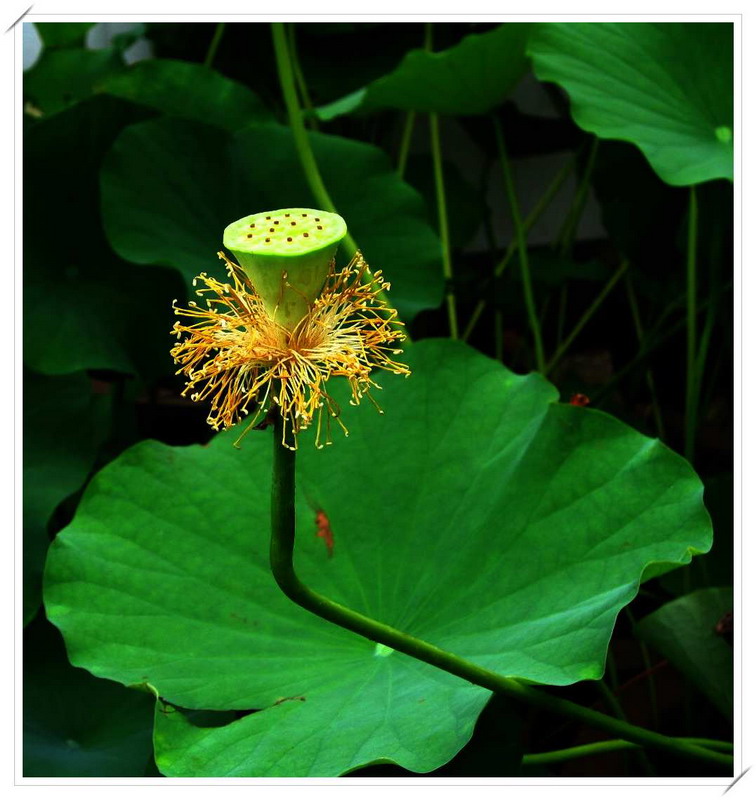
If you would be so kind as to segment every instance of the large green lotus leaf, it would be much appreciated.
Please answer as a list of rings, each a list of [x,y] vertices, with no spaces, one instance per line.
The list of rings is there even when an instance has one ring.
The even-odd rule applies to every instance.
[[[371,111],[386,108],[453,114],[480,114],[488,112],[503,102],[527,69],[528,61],[525,51],[531,28],[531,23],[507,23],[489,32],[469,35],[454,47],[435,53],[422,50],[411,50],[393,72],[374,81],[362,89],[316,110],[318,117],[326,121],[348,113]]]
[[[560,84],[570,95],[572,114],[577,124],[603,138],[625,140],[638,145],[662,180],[673,185],[690,185],[717,178],[733,178],[733,27],[731,23],[540,23],[533,32],[528,49],[538,78]]]
[[[252,122],[272,120],[272,115],[253,92],[244,85],[202,65],[174,59],[149,59],[136,63],[126,70],[100,81],[97,86],[98,90],[153,108],[165,114],[212,124],[230,130],[235,130]]]
[[[81,487],[94,463],[96,445],[92,414],[93,399],[89,379],[83,372],[54,378],[27,371],[24,376],[23,452],[23,511],[24,621],[28,622],[35,614],[40,602],[43,566],[48,546],[47,524],[54,510],[63,500]]]
[[[129,127],[116,141],[102,169],[103,217],[112,246],[124,258],[142,264],[162,264],[177,268],[190,286],[194,276],[203,271],[223,273],[215,254],[222,246],[221,233],[229,222],[256,211],[299,205],[311,208],[315,203],[304,177],[289,128],[273,124],[253,124],[232,136],[212,127],[180,120],[163,119]],[[372,145],[324,134],[309,134],[327,188],[371,266],[383,269],[392,286],[392,300],[405,319],[411,319],[420,309],[438,306],[443,294],[439,240],[427,220],[425,206],[419,194],[397,177],[386,154]]]
[[[641,620],[636,627],[637,635],[680,669],[730,720],[733,714],[733,647],[716,629],[717,624],[727,614],[733,611],[732,588],[707,588],[675,599]]]
[[[24,362],[35,371],[56,375],[87,369],[107,369],[145,375],[164,374],[173,370],[167,352],[170,345],[171,302],[184,288],[173,271],[152,269],[127,263],[115,256],[105,238],[99,219],[99,164],[120,130],[130,123],[144,118],[148,111],[116,98],[99,95],[33,124],[24,134]]]
[[[351,433],[322,452],[303,436],[298,465],[298,570],[307,582],[335,599],[504,674],[556,685],[600,677],[615,616],[635,596],[643,566],[656,561],[685,562],[711,545],[710,525],[699,480],[682,458],[604,413],[555,403],[558,392],[539,375],[519,376],[461,344],[425,339],[407,351],[412,377],[381,376],[383,416],[368,408],[349,408],[343,386],[333,386]],[[343,773],[374,760],[393,760],[418,773],[436,768],[463,746],[489,693],[331,625],[291,604],[274,585],[267,563],[271,439],[268,434],[249,435],[241,452],[230,447],[237,432],[228,432],[204,447],[173,448],[152,442],[137,444],[95,477],[71,526],[57,536],[48,559],[45,601],[49,617],[65,634],[73,663],[124,683],[150,683],[170,706],[157,710],[157,762],[170,775],[323,775]],[[192,729],[173,707],[262,710],[218,729]],[[316,510],[326,512],[334,537],[333,557],[315,531]]]

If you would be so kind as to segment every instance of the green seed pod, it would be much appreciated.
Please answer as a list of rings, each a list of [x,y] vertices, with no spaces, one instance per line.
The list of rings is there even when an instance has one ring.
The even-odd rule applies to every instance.
[[[338,245],[347,233],[346,222],[337,214],[306,208],[286,208],[247,216],[229,225],[224,232],[223,243],[246,272],[262,300],[269,315],[291,331],[307,313],[310,306],[321,292]]]

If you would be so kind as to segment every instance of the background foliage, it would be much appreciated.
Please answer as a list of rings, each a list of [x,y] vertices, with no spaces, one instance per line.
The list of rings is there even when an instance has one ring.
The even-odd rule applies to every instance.
[[[301,530],[311,579],[358,605],[372,583],[360,577],[360,561],[381,559],[387,575],[399,575],[393,596],[402,598],[419,579],[400,566],[444,540],[443,552],[457,555],[428,566],[426,580],[464,584],[480,574],[478,595],[447,593],[463,609],[454,635],[455,615],[415,619],[420,631],[516,675],[563,686],[555,692],[673,735],[728,738],[731,723],[732,27],[726,24],[297,24],[287,30],[310,137],[326,186],[372,266],[383,268],[414,340],[449,336],[445,291],[454,293],[460,332],[470,345],[420,341],[407,351],[419,363],[410,382],[385,380],[386,418],[362,408],[348,440],[326,453],[302,454]],[[583,743],[591,733],[542,712],[526,715],[502,701],[398,655],[384,658],[264,594],[253,602],[313,636],[309,682],[318,702],[286,701],[285,679],[246,687],[229,677],[213,693],[191,689],[210,674],[233,676],[228,664],[172,673],[152,670],[178,643],[202,641],[206,652],[223,653],[228,635],[259,649],[262,634],[245,632],[248,584],[234,569],[247,558],[249,528],[264,532],[267,445],[235,454],[220,439],[209,448],[205,411],[182,397],[169,356],[172,299],[185,301],[198,271],[217,271],[218,236],[230,220],[263,208],[318,204],[304,178],[281,98],[268,25],[143,24],[94,50],[93,25],[52,23],[37,26],[44,48],[24,77],[24,364],[25,775],[342,774],[381,757],[403,765],[365,766],[359,774],[436,770],[432,775],[686,774],[712,768],[633,754],[534,767],[521,754]],[[491,558],[495,540],[533,510],[576,504],[543,534],[525,524],[520,550],[508,554],[546,592],[508,596],[509,565]],[[190,511],[196,471],[217,475],[226,506],[239,502],[245,525],[217,542],[224,521]],[[539,415],[570,421],[573,438],[542,433],[543,464],[522,462],[506,443]],[[352,572],[328,556],[313,524],[320,505],[332,516],[334,529],[355,531]],[[388,467],[373,488],[323,483],[311,465],[326,463],[334,474],[359,477],[368,441]],[[554,631],[536,620],[561,596],[573,638],[560,652],[585,653],[581,663],[561,664],[548,644]],[[577,599],[568,567],[585,568],[576,546],[598,547],[604,583],[580,582],[596,593]],[[611,509],[633,521],[626,540],[594,540],[584,521]],[[689,566],[639,573],[651,561],[683,563],[709,546],[699,487],[680,452],[703,479],[716,545]],[[280,761],[281,741],[335,718],[331,739],[317,737]],[[581,637],[580,605],[604,594],[603,622]],[[510,495],[482,491],[501,474],[473,454],[487,452],[494,463],[519,465],[508,476]],[[430,474],[428,510],[393,475]],[[552,463],[570,464],[537,507],[529,496]],[[530,637],[550,630],[545,645],[505,632],[500,622],[537,609],[524,627]],[[420,416],[426,381],[445,396],[465,399]],[[657,514],[652,495],[680,479],[680,505]],[[375,725],[389,693],[406,735]],[[612,470],[640,461],[604,496],[591,493]],[[365,685],[371,687],[363,704],[347,705],[334,717],[333,702]],[[363,537],[345,499],[365,491]],[[226,594],[203,604],[171,611],[170,598]],[[271,644],[274,675],[290,651],[279,631]],[[611,415],[558,404],[580,394]],[[176,705],[157,703],[153,760],[151,691],[155,687]],[[51,541],[46,610],[41,608],[41,575]],[[448,226],[438,221],[438,174],[442,174]],[[239,614],[228,634],[211,633],[221,615]],[[654,546],[635,540],[632,525],[646,528]],[[208,626],[207,640],[197,640],[189,618]],[[557,389],[537,377],[516,377],[540,366]],[[48,613],[67,637],[71,666]],[[376,554],[367,549],[376,529],[385,530]],[[414,532],[402,551],[393,528]],[[438,735],[428,739],[425,714],[436,720]],[[475,521],[491,495],[486,527]],[[360,752],[348,731],[366,731]],[[135,655],[148,641],[157,658]],[[403,602],[379,610],[401,617]],[[653,445],[622,422],[665,444]]]

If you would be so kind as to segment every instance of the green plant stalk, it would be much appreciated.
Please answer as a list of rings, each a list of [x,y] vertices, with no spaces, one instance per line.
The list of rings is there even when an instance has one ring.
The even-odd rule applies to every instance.
[[[697,261],[696,257],[698,218],[698,205],[695,186],[690,186],[687,252],[687,300],[686,304],[687,314],[687,346],[685,420],[685,455],[688,461],[692,463],[694,458],[697,417],[697,388],[700,384],[696,361],[697,339],[696,323],[697,319],[696,297],[697,293]]]
[[[545,358],[540,325],[536,311],[531,280],[527,249],[526,234],[521,216],[508,157],[500,124],[498,118],[494,115],[493,120],[495,134],[498,146],[506,190],[512,215],[520,261],[523,294],[535,349],[536,365],[539,372],[546,374]]]
[[[397,161],[397,174],[400,178],[404,177],[415,122],[416,112],[411,110],[407,112],[404,122]]]
[[[627,722],[627,717],[619,699],[615,693],[618,684],[617,679],[616,666],[611,652],[607,652],[607,665],[611,667],[610,671],[611,675],[611,687],[607,684],[605,680],[599,680],[597,684],[600,693],[611,712],[614,716],[623,721]],[[654,776],[655,772],[645,752],[642,750],[638,753],[640,763],[647,775]]]
[[[308,123],[311,130],[319,130],[318,120],[314,113],[314,107],[312,103],[308,88],[301,69],[296,44],[295,24],[288,25],[288,44],[294,76],[299,93],[305,107],[309,113],[308,118]]]
[[[524,232],[528,233],[533,226],[540,218],[566,180],[574,165],[574,158],[565,164],[559,171],[538,201],[533,209],[523,222]],[[475,307],[462,336],[462,341],[467,341],[479,319],[486,307],[487,303],[485,299],[480,299]],[[517,250],[518,245],[515,238],[510,243],[502,259],[494,270],[494,277],[500,277],[510,262]]]
[[[456,297],[452,286],[453,274],[446,202],[443,174],[441,151],[437,113],[431,112],[429,116],[430,135],[436,196],[440,235],[442,247],[442,259],[443,273],[446,283],[446,303],[449,322],[450,338],[455,339],[459,338],[456,304]]]
[[[211,68],[217,51],[225,30],[225,22],[219,22],[216,27],[210,44],[204,61],[204,66],[207,68]]]
[[[545,370],[545,374],[549,374],[569,348],[574,340],[579,334],[628,268],[629,262],[625,260],[606,284],[591,305],[585,312],[567,337],[562,343],[546,366]]]
[[[523,765],[537,765],[558,763],[578,758],[592,756],[615,751],[631,749],[638,749],[640,745],[622,740],[606,740],[548,752],[525,754],[522,760]],[[676,740],[682,742],[725,752],[732,752],[732,744],[716,740],[696,738],[680,738]]]
[[[287,44],[284,23],[274,22],[271,25],[274,49],[279,79],[296,148],[307,182],[318,204],[323,210],[338,213],[323,181],[304,124],[295,85],[293,66]],[[343,241],[351,255],[358,251],[360,247],[348,232]],[[378,297],[390,305],[385,291],[380,291]],[[411,344],[409,333],[401,326],[405,336],[405,344]]]
[[[588,155],[587,163],[566,218],[558,236],[558,251],[561,256],[567,256],[572,247],[573,241],[587,201],[591,178],[593,173],[598,147],[599,139],[594,136]]]
[[[295,517],[295,472],[296,452],[282,445],[283,423],[280,414],[276,414],[273,438],[273,473],[272,477],[270,561],[273,577],[283,593],[296,604],[324,619],[375,642],[439,668],[473,684],[597,728],[631,742],[672,752],[681,756],[700,759],[731,766],[732,757],[690,744],[635,726],[530,687],[486,669],[431,644],[357,612],[314,591],[300,581],[295,571],[293,562],[296,526]]]
[[[652,403],[652,407],[657,434],[662,440],[666,439],[666,435],[657,395],[655,381],[651,369],[646,369],[646,380]],[[639,308],[631,275],[627,273],[625,282],[631,313],[639,344],[643,344],[644,332],[640,316]]]
[[[301,110],[296,92],[293,66],[287,43],[284,23],[271,22],[274,48],[279,78],[290,125],[299,157],[309,186],[322,210],[338,213],[323,181],[303,122]],[[344,242],[352,253],[359,249],[354,239],[347,233]]]
[[[646,644],[641,640],[636,637],[644,667],[647,674],[647,682],[649,694],[649,701],[651,712],[651,717],[655,727],[659,726],[658,702],[655,678],[649,650]],[[625,612],[633,630],[637,623],[634,615],[629,606],[625,606]]]

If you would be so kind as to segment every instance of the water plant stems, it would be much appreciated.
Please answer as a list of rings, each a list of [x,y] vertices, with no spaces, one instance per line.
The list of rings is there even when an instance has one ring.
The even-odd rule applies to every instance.
[[[314,109],[304,77],[301,68],[297,51],[296,42],[296,27],[293,23],[288,26],[288,45],[292,68],[298,90],[308,114],[307,121],[311,130],[319,130],[318,120],[314,113]]]
[[[526,235],[543,213],[564,183],[574,164],[574,157],[562,167],[538,201],[533,209],[523,222],[524,231]],[[467,341],[479,319],[486,307],[486,299],[480,299],[475,307],[462,336],[462,341]],[[514,238],[510,243],[502,259],[494,270],[494,276],[498,277],[503,273],[517,250],[518,244]]]
[[[397,161],[397,174],[400,178],[404,177],[415,122],[416,112],[411,110],[406,113],[404,122]]]
[[[449,324],[450,338],[459,339],[456,305],[456,297],[452,286],[453,274],[444,184],[440,140],[438,126],[438,115],[431,111],[429,118],[431,145],[440,235],[442,247],[442,261],[443,273],[446,283],[446,301]]]
[[[546,366],[544,373],[549,374],[554,368],[575,339],[605,299],[628,268],[629,264],[627,260],[624,260],[611,278],[604,286],[589,308],[584,313],[578,321],[570,333],[562,343]]]
[[[273,22],[271,25],[273,42],[279,79],[296,148],[308,185],[320,208],[331,213],[338,213],[323,181],[309,140],[308,133],[304,125],[302,112],[296,90],[293,64],[287,42],[286,30],[283,23]],[[350,256],[360,249],[351,234],[347,233],[343,240]],[[381,290],[378,294],[379,298],[389,304],[385,291]],[[405,338],[405,344],[411,344],[409,333],[402,328]]]
[[[493,120],[495,136],[497,142],[507,195],[511,210],[520,262],[523,294],[530,326],[534,342],[536,364],[538,371],[545,374],[546,370],[545,358],[540,323],[536,312],[531,280],[525,230],[521,216],[506,148],[498,117],[494,115]]]
[[[695,446],[698,387],[700,383],[696,360],[697,338],[696,324],[697,318],[696,298],[697,292],[696,257],[698,218],[698,204],[695,186],[691,186],[689,196],[688,235],[687,244],[687,292],[686,297],[687,319],[686,323],[687,331],[685,419],[685,456],[692,464],[694,456]]]
[[[590,147],[585,168],[566,218],[558,236],[558,251],[561,256],[565,257],[570,253],[576,232],[586,204],[598,148],[599,139],[594,137]]]
[[[303,117],[296,90],[294,72],[288,46],[284,23],[271,22],[274,49],[279,78],[291,128],[298,154],[309,186],[317,202],[322,209],[334,213],[338,213],[323,181],[303,121]],[[348,250],[353,253],[359,249],[351,235],[347,233],[344,242]]]
[[[219,45],[225,30],[225,22],[219,22],[216,26],[213,36],[204,61],[204,66],[207,68],[211,68]]]
[[[548,752],[525,754],[521,762],[525,765],[537,765],[557,763],[583,757],[593,756],[599,754],[621,750],[638,749],[640,745],[626,741],[615,739],[595,742],[577,746]],[[733,747],[731,743],[716,740],[697,738],[681,738],[677,740],[684,742],[726,752],[732,752]]]
[[[450,338],[455,340],[459,338],[456,303],[456,297],[453,287],[453,272],[444,181],[438,118],[438,114],[434,112],[429,112],[429,123],[430,139],[437,207],[439,230],[442,248],[442,266],[445,283],[445,295],[449,325]],[[427,52],[432,52],[432,23],[426,23],[425,27],[424,48]]]
[[[660,749],[685,757],[696,758],[728,766],[732,766],[732,757],[706,748],[638,727],[528,686],[475,664],[433,645],[355,611],[314,591],[301,582],[294,569],[293,560],[295,540],[295,472],[296,452],[281,444],[285,426],[280,415],[276,412],[273,437],[273,473],[272,477],[270,563],[274,579],[285,595],[298,605],[324,619],[366,638],[429,664],[489,690],[608,732],[626,741]]]
[[[642,324],[635,289],[632,281],[632,277],[629,272],[626,276],[625,284],[629,303],[638,342],[642,345],[644,337],[644,332]],[[662,440],[666,440],[666,435],[660,408],[658,401],[655,382],[652,371],[649,367],[646,371],[646,380],[651,399],[655,425],[657,434]]]

